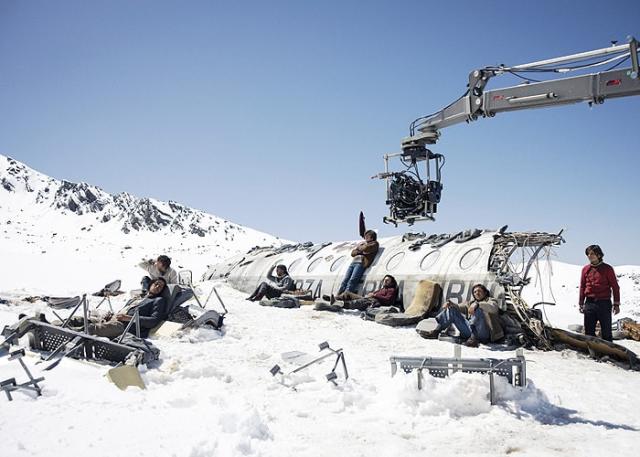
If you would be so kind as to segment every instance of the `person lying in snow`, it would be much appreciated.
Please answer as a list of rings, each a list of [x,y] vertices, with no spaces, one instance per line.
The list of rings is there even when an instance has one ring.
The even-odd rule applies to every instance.
[[[295,283],[288,273],[285,265],[273,265],[266,275],[267,281],[262,282],[250,296],[246,298],[246,300],[253,301],[258,301],[266,296],[269,299],[279,297],[286,292],[295,290]],[[273,273],[274,268],[276,271],[276,275],[274,278]]]
[[[110,338],[114,338],[121,335],[135,314],[137,309],[139,313],[140,331],[140,336],[144,338],[148,337],[149,331],[167,319],[167,306],[166,299],[162,296],[167,284],[165,278],[157,278],[151,282],[148,293],[145,298],[132,300],[121,310],[116,314],[109,313],[103,317],[89,317],[88,334]],[[71,319],[71,327],[81,331],[84,327],[84,319],[81,317]],[[130,327],[129,332],[135,334],[136,330],[136,325],[135,323]]]
[[[394,277],[390,275],[386,275],[383,279],[382,284],[382,288],[363,297],[363,296],[350,292],[344,292],[340,297],[341,304],[336,302],[337,297],[331,296],[329,304],[323,303],[318,303],[315,308],[317,310],[335,311],[348,310],[357,310],[364,311],[370,308],[377,308],[383,306],[394,306],[397,300],[398,288],[397,282]]]
[[[178,284],[178,276],[176,271],[170,267],[171,263],[171,259],[165,255],[160,255],[156,260],[150,259],[144,260],[138,264],[139,267],[147,271],[149,275],[142,278],[141,282],[143,295],[147,293],[152,280],[159,278],[164,279],[167,284]]]
[[[446,331],[453,325],[459,332],[462,339],[466,340],[465,345],[471,347],[476,347],[481,343],[496,342],[504,337],[504,332],[501,326],[499,316],[499,307],[497,301],[491,297],[487,288],[481,284],[475,284],[472,290],[474,299],[467,305],[467,318],[464,317],[459,306],[448,301],[443,306],[436,318],[438,325],[434,330],[426,333],[423,337],[436,339],[441,332]]]
[[[355,293],[358,287],[361,278],[364,272],[372,263],[379,249],[379,244],[377,241],[377,234],[372,230],[367,230],[364,234],[364,241],[360,242],[351,253],[353,259],[340,286],[336,299],[343,300],[342,294],[346,292]]]

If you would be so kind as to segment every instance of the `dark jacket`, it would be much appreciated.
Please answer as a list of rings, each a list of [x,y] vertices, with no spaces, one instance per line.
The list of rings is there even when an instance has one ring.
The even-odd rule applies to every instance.
[[[614,270],[611,266],[605,263],[601,263],[596,266],[590,264],[583,267],[581,275],[579,301],[579,307],[584,304],[586,298],[597,300],[606,300],[611,298],[611,292],[613,292],[613,304],[620,304],[620,290]]]
[[[278,290],[283,291],[291,291],[295,290],[295,283],[291,277],[287,274],[281,277],[273,276],[273,272],[274,268],[270,268],[272,269],[267,273],[267,279],[272,282],[271,286]]]
[[[149,333],[149,330],[155,327],[167,319],[166,300],[162,297],[146,297],[137,303],[130,306],[126,313],[128,315],[133,316],[136,310],[139,310],[140,330],[141,337],[147,337]],[[130,329],[131,333],[135,333],[135,323]]]
[[[353,257],[361,256],[363,265],[365,269],[369,267],[375,258],[377,253],[379,249],[379,244],[376,240],[368,242],[365,241],[361,242],[352,250],[351,255]]]
[[[379,302],[381,306],[392,306],[396,303],[397,293],[397,289],[394,287],[383,287],[383,288],[373,293],[373,297]]]

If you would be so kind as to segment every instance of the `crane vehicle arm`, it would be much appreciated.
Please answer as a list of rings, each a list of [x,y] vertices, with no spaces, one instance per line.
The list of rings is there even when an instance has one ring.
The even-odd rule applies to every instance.
[[[461,123],[474,121],[482,117],[492,117],[499,113],[527,109],[557,106],[585,102],[596,105],[603,103],[606,99],[640,95],[640,86],[638,52],[639,42],[630,36],[628,43],[566,56],[509,67],[503,65],[474,70],[469,75],[468,89],[464,95],[437,112],[414,120],[410,126],[410,136],[402,140],[402,153],[385,154],[385,171],[374,177],[387,180],[387,204],[390,208],[390,216],[383,221],[396,224],[404,222],[411,224],[420,220],[434,220],[442,190],[441,171],[445,157],[430,151],[426,146],[436,144],[443,128]],[[609,69],[600,72],[540,81],[521,75],[526,74],[563,74],[609,64],[613,64]],[[525,84],[491,90],[484,90],[492,78],[504,74],[512,74],[526,80]],[[398,156],[406,168],[399,172],[390,172],[388,160]],[[426,162],[426,184],[421,178],[417,164],[422,161]],[[619,69],[614,68],[629,60],[631,67]],[[595,58],[604,59],[593,62]]]

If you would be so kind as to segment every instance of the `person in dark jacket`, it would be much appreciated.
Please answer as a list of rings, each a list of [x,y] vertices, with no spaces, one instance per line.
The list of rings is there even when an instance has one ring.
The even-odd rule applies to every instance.
[[[343,310],[357,310],[364,311],[370,308],[377,308],[383,306],[392,306],[396,305],[398,293],[398,286],[394,277],[390,275],[386,275],[383,279],[382,284],[382,288],[363,297],[363,296],[349,292],[345,292],[341,297],[342,303],[336,303],[335,298],[331,297],[329,305],[325,302],[317,304],[315,310],[339,312]]]
[[[267,281],[262,282],[250,296],[246,298],[246,300],[253,301],[258,301],[266,296],[269,299],[279,297],[286,292],[295,290],[295,283],[289,275],[285,265],[273,265],[267,274]],[[274,278],[273,273],[274,268],[276,271],[276,275]]]
[[[618,314],[620,310],[620,290],[614,270],[611,266],[603,262],[604,253],[598,245],[590,245],[585,249],[585,253],[589,260],[589,264],[583,267],[581,274],[579,298],[579,311],[584,314],[584,323],[585,335],[595,336],[596,323],[600,322],[602,338],[608,341],[612,341],[612,314]],[[611,299],[613,293],[613,305]]]
[[[379,244],[377,241],[377,234],[372,230],[367,230],[364,234],[364,241],[360,242],[351,253],[353,259],[340,286],[336,299],[342,299],[342,293],[347,292],[356,293],[359,283],[364,272],[372,263],[379,249]]]
[[[167,319],[167,304],[165,298],[161,296],[166,287],[166,280],[162,278],[157,278],[150,283],[148,294],[142,299],[132,301],[117,314],[108,317],[107,319],[89,324],[89,334],[111,338],[119,337],[124,331],[129,322],[133,319],[136,311],[138,310],[140,326],[140,336],[144,338],[148,337],[149,331]],[[135,334],[136,330],[135,323],[130,327],[129,332]]]

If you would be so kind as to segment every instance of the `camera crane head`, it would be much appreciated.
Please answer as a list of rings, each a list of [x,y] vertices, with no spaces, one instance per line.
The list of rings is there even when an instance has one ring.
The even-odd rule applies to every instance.
[[[400,223],[412,224],[422,220],[434,221],[443,186],[441,180],[441,171],[445,161],[444,156],[433,152],[426,147],[426,144],[434,144],[439,134],[434,130],[430,136],[424,133],[417,137],[416,136],[407,138],[403,141],[401,153],[388,154],[384,155],[385,171],[372,178],[386,179],[387,193],[386,203],[389,207],[389,216],[383,218],[384,223],[391,223],[396,226]],[[405,169],[399,171],[390,171],[389,162],[391,158],[398,158]],[[420,172],[420,164],[424,162],[424,181]]]

